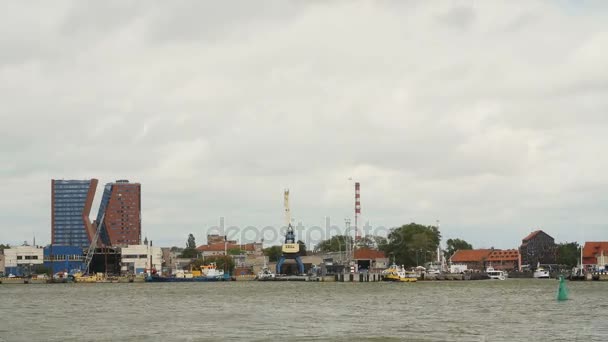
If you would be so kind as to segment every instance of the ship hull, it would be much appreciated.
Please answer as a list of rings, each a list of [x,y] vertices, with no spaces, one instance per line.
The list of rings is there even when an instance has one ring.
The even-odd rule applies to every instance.
[[[224,281],[224,279],[222,278],[210,278],[200,277],[186,278],[164,277],[147,277],[144,282],[168,282],[172,283],[183,282],[209,282]]]

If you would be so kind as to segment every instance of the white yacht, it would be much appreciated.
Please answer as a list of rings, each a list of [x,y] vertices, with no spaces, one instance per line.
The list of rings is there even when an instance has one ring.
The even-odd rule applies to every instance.
[[[550,271],[542,267],[538,267],[534,272],[533,277],[539,279],[546,279],[550,278]]]
[[[496,270],[492,267],[491,266],[487,268],[486,273],[490,278],[491,279],[501,280],[505,280],[507,277],[507,273],[501,270]]]

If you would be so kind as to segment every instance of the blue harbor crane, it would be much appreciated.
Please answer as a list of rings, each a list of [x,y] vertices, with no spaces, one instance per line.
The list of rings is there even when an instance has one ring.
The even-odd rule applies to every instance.
[[[289,191],[287,188],[284,192],[284,200],[285,216],[287,228],[287,231],[285,235],[285,242],[282,246],[282,254],[278,261],[276,268],[276,275],[282,274],[281,270],[284,263],[286,259],[295,259],[298,267],[299,274],[304,274],[304,266],[300,256],[300,244],[296,241],[295,234],[293,227],[291,223],[291,218],[289,200]]]

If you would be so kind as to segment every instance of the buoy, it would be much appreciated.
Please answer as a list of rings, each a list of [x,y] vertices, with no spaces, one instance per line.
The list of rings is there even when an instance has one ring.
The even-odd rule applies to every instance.
[[[568,290],[566,286],[565,280],[563,276],[564,275],[560,276],[558,289],[557,296],[557,300],[560,301],[568,300]]]

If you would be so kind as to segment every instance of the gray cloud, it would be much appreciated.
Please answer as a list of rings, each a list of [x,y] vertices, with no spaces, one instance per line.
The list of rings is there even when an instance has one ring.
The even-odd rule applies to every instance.
[[[48,242],[50,228],[50,178],[98,178],[102,183],[124,178],[142,182],[144,234],[162,244],[181,243],[190,231],[199,237],[223,215],[231,225],[279,226],[282,222],[282,188],[292,188],[294,216],[308,226],[323,226],[325,215],[338,225],[353,212],[351,177],[362,182],[363,219],[376,226],[390,227],[413,221],[431,224],[440,218],[445,237],[463,237],[478,246],[512,247],[533,228],[541,227],[560,240],[606,239],[603,191],[608,184],[602,152],[607,142],[608,81],[606,20],[607,8],[600,2],[577,6],[540,2],[524,7],[490,0],[467,7],[445,3],[405,2],[236,2],[216,4],[183,1],[169,4],[137,2],[8,3],[0,14],[0,174],[6,195],[0,199],[0,241],[16,243],[35,235]]]

